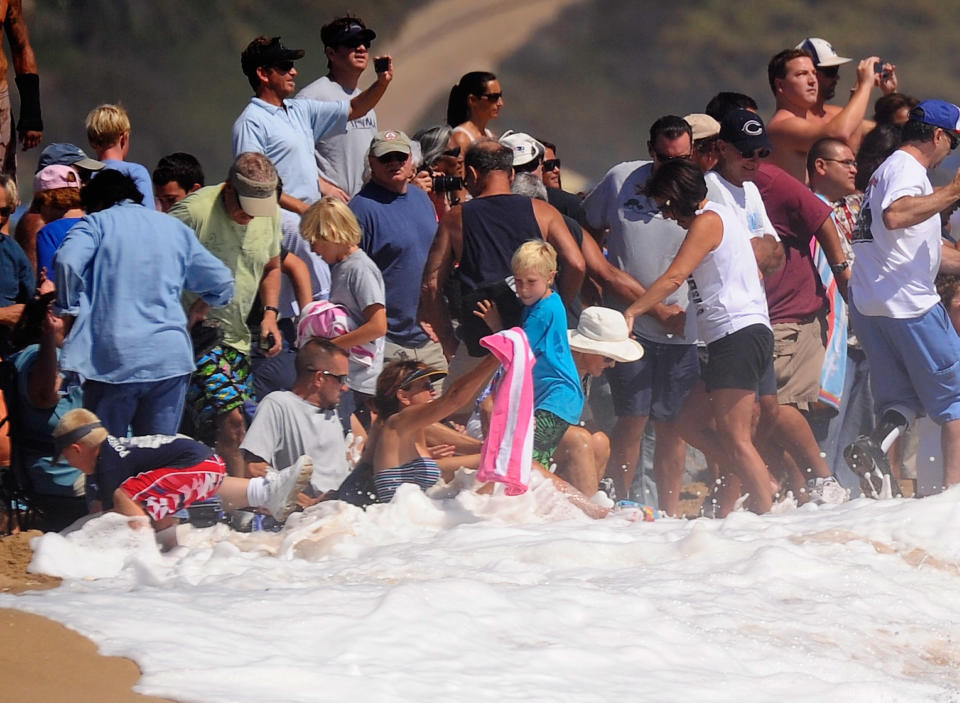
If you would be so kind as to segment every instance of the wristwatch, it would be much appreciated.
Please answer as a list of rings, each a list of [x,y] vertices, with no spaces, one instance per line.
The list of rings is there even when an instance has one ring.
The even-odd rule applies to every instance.
[[[278,308],[273,306],[272,306],[267,305],[263,306],[263,312],[272,311],[279,317],[280,312]]]
[[[831,271],[836,275],[841,273],[850,267],[850,263],[847,259],[837,264],[830,265]]]

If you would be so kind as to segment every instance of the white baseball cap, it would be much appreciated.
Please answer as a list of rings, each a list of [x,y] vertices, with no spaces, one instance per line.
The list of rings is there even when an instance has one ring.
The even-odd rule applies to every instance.
[[[837,54],[830,43],[823,39],[812,37],[808,37],[794,48],[804,50],[812,54],[815,67],[827,67],[838,66],[851,61],[851,58],[842,57]]]

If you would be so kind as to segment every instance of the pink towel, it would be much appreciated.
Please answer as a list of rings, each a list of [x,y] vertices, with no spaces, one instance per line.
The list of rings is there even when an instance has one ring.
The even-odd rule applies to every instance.
[[[312,302],[306,305],[301,313],[297,331],[297,346],[301,347],[309,340],[316,337],[331,339],[341,336],[355,329],[347,311],[343,306],[332,303],[326,300]],[[351,347],[349,351],[351,360],[367,366],[372,366],[376,358],[376,342]]]
[[[477,477],[480,482],[494,481],[505,483],[507,496],[525,494],[529,484],[533,450],[533,424],[534,398],[532,372],[535,359],[524,331],[517,327],[481,338],[480,343],[494,354],[504,366],[502,377],[494,392],[493,408],[489,429],[481,450],[481,459]]]

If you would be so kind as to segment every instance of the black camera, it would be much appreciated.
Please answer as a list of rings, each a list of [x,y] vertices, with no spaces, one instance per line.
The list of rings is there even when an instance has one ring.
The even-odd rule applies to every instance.
[[[387,71],[390,67],[390,59],[387,57],[380,57],[374,59],[374,69],[377,74],[382,73]]]
[[[432,180],[432,185],[434,192],[455,192],[463,189],[463,180],[461,177],[447,176],[434,176]]]

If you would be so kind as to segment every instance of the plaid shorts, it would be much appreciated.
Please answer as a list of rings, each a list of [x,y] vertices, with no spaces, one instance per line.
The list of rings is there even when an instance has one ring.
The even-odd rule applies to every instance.
[[[202,435],[208,435],[217,417],[238,408],[243,408],[244,404],[255,399],[251,376],[252,368],[247,356],[232,347],[219,344],[199,359],[196,370],[192,376],[187,394],[187,407],[190,409],[195,431]]]

